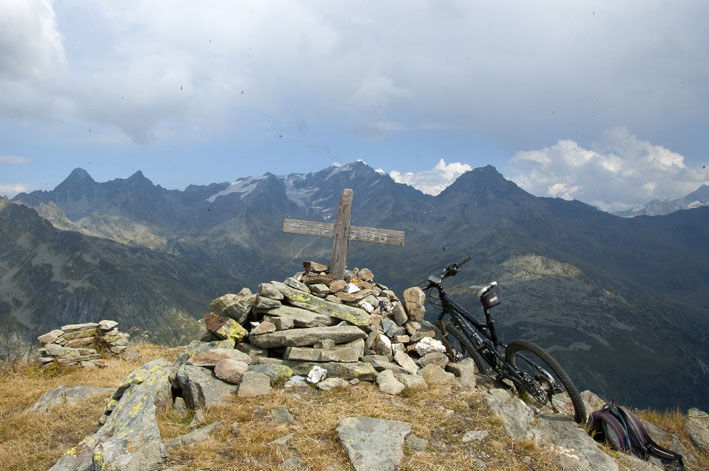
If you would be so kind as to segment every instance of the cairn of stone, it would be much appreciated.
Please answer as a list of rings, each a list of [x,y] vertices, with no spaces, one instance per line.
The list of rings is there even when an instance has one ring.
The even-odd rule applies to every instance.
[[[357,380],[376,381],[382,390],[402,392],[406,387],[426,387],[424,375],[437,370],[436,378],[443,381],[453,380],[453,375],[444,371],[448,363],[444,345],[436,337],[435,328],[423,319],[425,296],[420,288],[415,287],[404,290],[403,301],[391,290],[374,280],[374,274],[366,268],[347,271],[343,280],[328,272],[328,266],[315,262],[303,262],[305,270],[282,282],[260,283],[257,294],[244,287],[238,294],[227,294],[211,302],[212,311],[205,315],[206,333],[202,342],[233,342],[235,348],[248,355],[252,365],[248,370],[259,369],[272,374],[277,368],[286,381],[290,375],[306,377],[314,384],[328,378],[338,378],[345,381]],[[386,370],[392,374],[379,375]]]
[[[112,320],[103,320],[97,323],[72,324],[66,325],[38,337],[38,341],[44,345],[39,349],[40,363],[44,366],[54,363],[66,365],[79,365],[83,367],[104,367],[102,355],[98,353],[97,348],[115,355],[121,354],[128,348],[129,340],[129,334],[120,332],[117,327],[118,323]]]

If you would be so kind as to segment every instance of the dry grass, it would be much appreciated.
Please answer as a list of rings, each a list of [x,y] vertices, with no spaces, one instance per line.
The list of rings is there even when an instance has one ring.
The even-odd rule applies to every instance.
[[[281,470],[284,459],[296,457],[306,463],[308,470],[321,471],[332,469],[348,470],[352,468],[335,430],[343,417],[362,416],[404,421],[412,425],[412,433],[430,441],[427,451],[416,452],[407,445],[400,470],[470,470],[477,459],[485,462],[487,469],[502,470],[552,470],[559,469],[552,454],[535,446],[532,442],[518,442],[509,438],[477,394],[462,395],[442,389],[424,391],[394,398],[379,392],[374,384],[362,382],[355,386],[323,393],[313,388],[280,389],[265,397],[249,399],[234,399],[230,406],[216,407],[207,412],[207,422],[221,420],[224,424],[207,443],[172,450],[169,457],[172,470]],[[181,417],[170,411],[160,417],[159,423],[163,437],[174,437],[188,432],[189,417]],[[295,419],[293,423],[275,424],[268,412],[279,407],[287,407]],[[487,430],[490,436],[478,442],[462,443],[462,435],[471,430]],[[273,441],[291,433],[292,437],[286,447],[268,444]],[[231,425],[238,422],[237,434],[232,436]]]
[[[27,470],[46,470],[70,448],[98,429],[98,421],[106,401],[106,397],[95,397],[91,400],[78,405],[60,406],[45,414],[23,412],[46,392],[62,385],[67,386],[86,385],[102,387],[114,387],[126,376],[143,363],[158,358],[176,358],[180,352],[148,344],[136,346],[143,356],[139,362],[129,362],[116,359],[110,360],[108,368],[96,369],[86,369],[53,365],[43,369],[37,366],[20,363],[4,364],[0,372],[0,470],[22,471]]]
[[[693,463],[693,466],[686,467],[691,470],[709,470],[709,455],[700,453],[694,446],[685,429],[685,418],[686,414],[678,409],[659,412],[661,411],[652,410],[638,411],[636,415],[667,432],[667,439],[659,444],[663,446],[671,449],[671,443],[673,435],[680,439],[680,440],[697,459],[697,463]],[[685,465],[688,464],[685,456]]]

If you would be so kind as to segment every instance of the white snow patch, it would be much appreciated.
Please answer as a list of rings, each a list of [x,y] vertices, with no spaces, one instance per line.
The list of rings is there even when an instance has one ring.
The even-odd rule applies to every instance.
[[[247,195],[257,187],[259,183],[267,177],[265,176],[261,176],[257,177],[248,177],[239,179],[231,183],[229,187],[206,199],[212,204],[218,197],[227,195],[233,193],[240,193],[242,197]]]

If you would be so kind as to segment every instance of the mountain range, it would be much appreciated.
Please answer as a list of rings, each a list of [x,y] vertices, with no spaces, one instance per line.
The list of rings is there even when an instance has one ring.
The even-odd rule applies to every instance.
[[[490,166],[466,172],[438,196],[427,195],[400,183],[359,161],[307,174],[267,175],[202,186],[189,186],[183,191],[163,189],[138,172],[128,178],[99,183],[79,168],[53,190],[21,194],[0,207],[0,315],[7,348],[31,341],[32,336],[65,323],[110,317],[161,342],[176,343],[189,336],[213,297],[274,279],[281,280],[302,268],[302,260],[329,261],[331,240],[280,233],[283,217],[333,222],[341,190],[353,188],[352,224],[406,231],[405,247],[350,242],[347,265],[371,268],[378,280],[399,292],[426,279],[427,274],[471,254],[472,260],[450,284],[448,291],[479,313],[467,285],[497,280],[502,304],[493,311],[504,341],[522,337],[541,344],[557,357],[580,387],[637,407],[709,407],[709,207],[700,207],[663,216],[617,217],[577,201],[534,197],[506,179]],[[433,308],[426,315],[435,319]]]
[[[676,211],[695,208],[709,205],[709,185],[701,185],[698,189],[683,198],[672,200],[662,200],[656,199],[640,207],[635,207],[627,210],[615,212],[614,214],[625,217],[631,217],[643,215],[653,216],[670,214]]]

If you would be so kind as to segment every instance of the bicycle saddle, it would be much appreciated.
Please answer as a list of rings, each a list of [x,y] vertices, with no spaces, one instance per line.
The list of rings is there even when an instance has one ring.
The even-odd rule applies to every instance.
[[[472,285],[468,287],[473,291],[476,296],[481,297],[484,295],[493,288],[497,286],[499,284],[495,281],[485,285]]]

